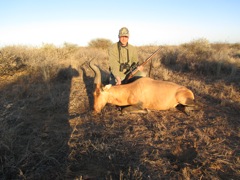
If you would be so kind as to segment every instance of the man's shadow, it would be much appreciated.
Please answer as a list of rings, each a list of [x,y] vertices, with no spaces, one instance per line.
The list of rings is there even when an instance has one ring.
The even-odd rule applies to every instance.
[[[79,76],[78,71],[70,66],[69,67],[60,69],[57,74],[56,78],[50,81],[50,85],[49,92],[46,92],[50,95],[50,99],[44,103],[38,106],[50,104],[50,109],[46,109],[45,113],[47,118],[42,125],[42,130],[44,134],[44,138],[43,138],[41,143],[45,145],[38,148],[43,152],[47,152],[48,156],[47,156],[45,164],[48,163],[52,163],[52,166],[47,166],[43,164],[42,165],[43,168],[46,167],[45,171],[48,171],[48,173],[43,173],[40,178],[47,179],[53,175],[52,177],[62,179],[65,175],[67,171],[68,162],[68,158],[70,151],[68,143],[72,132],[72,129],[69,123],[70,116],[69,112],[70,100],[72,81],[73,77]],[[55,174],[58,170],[59,177]]]
[[[92,76],[88,76],[86,70],[88,68],[84,67],[81,67],[83,79],[84,84],[86,88],[87,97],[88,97],[89,106],[89,110],[90,112],[93,108],[94,98],[93,99],[94,83],[94,78]]]

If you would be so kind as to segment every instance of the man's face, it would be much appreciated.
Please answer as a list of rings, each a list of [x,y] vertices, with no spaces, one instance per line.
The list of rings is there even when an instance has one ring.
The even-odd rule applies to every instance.
[[[126,46],[128,42],[129,37],[127,36],[120,36],[119,39],[122,45],[122,46]]]

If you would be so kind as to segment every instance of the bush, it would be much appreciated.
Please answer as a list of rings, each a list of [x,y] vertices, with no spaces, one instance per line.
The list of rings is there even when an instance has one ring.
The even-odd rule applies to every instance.
[[[28,57],[27,52],[31,49],[24,46],[7,46],[1,49],[0,50],[0,75],[12,75],[17,71],[22,69],[27,65],[25,64],[28,59]]]
[[[98,38],[98,39],[91,40],[88,44],[89,48],[90,47],[101,49],[107,49],[111,44],[112,46],[112,41],[107,39],[102,38]]]

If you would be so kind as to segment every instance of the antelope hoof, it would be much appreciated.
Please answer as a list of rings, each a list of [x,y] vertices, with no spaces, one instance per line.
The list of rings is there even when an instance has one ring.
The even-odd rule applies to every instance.
[[[185,114],[189,116],[190,116],[191,112],[196,109],[195,108],[194,106],[185,106],[184,109]]]

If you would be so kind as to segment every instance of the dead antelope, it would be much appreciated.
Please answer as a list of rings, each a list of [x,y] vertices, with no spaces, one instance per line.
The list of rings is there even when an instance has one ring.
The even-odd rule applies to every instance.
[[[94,93],[94,110],[97,114],[104,108],[107,103],[113,104],[119,106],[123,106],[123,112],[129,111],[132,112],[140,112],[137,110],[141,110],[143,112],[147,112],[147,110],[167,110],[171,108],[175,108],[179,104],[183,105],[183,111],[187,114],[189,114],[189,111],[193,109],[194,105],[194,95],[192,91],[185,87],[172,82],[157,80],[145,77],[128,84],[114,86],[110,85],[103,86],[101,82],[101,73],[98,67],[91,61],[90,66],[95,73],[95,77],[94,82],[96,86]]]

